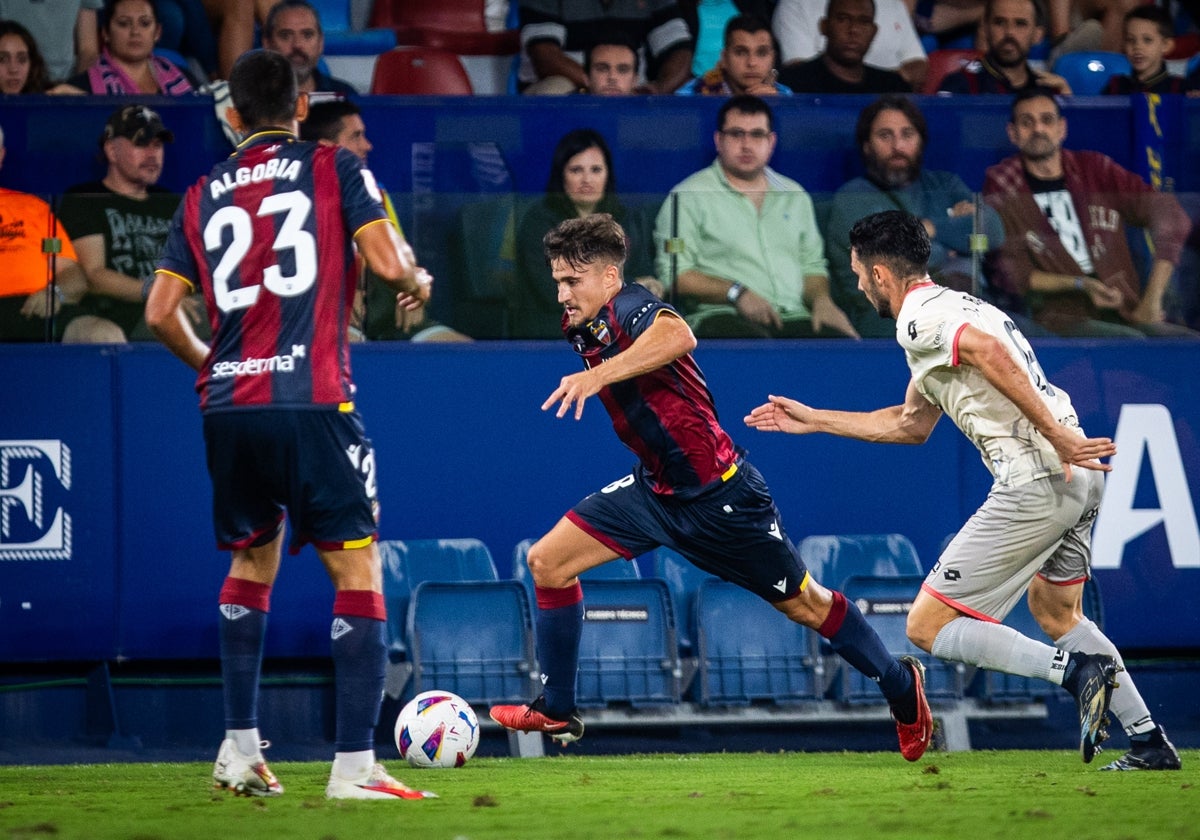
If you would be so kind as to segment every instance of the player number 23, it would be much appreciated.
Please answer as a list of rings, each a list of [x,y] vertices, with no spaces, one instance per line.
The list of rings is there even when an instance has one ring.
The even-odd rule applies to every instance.
[[[315,238],[303,228],[313,203],[303,192],[290,191],[266,196],[260,203],[256,215],[260,217],[286,214],[271,246],[275,253],[291,249],[294,259],[294,273],[286,277],[277,263],[269,265],[263,270],[263,285],[268,291],[283,297],[297,296],[310,289],[316,280],[317,260]],[[247,308],[254,304],[260,292],[260,285],[251,285],[230,289],[228,280],[249,252],[253,242],[253,220],[249,211],[237,206],[226,206],[214,213],[204,229],[204,243],[207,251],[216,252],[225,247],[214,273],[214,291],[217,306],[224,312]],[[233,236],[226,246],[224,242],[227,228]]]

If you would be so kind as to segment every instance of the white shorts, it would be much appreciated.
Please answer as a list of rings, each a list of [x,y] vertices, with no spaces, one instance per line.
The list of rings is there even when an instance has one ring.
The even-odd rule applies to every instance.
[[[985,620],[1002,621],[1024,593],[1036,574],[1055,584],[1084,583],[1090,575],[1091,531],[1103,492],[1103,475],[1097,471],[1075,468],[1069,484],[1060,473],[1013,488],[993,488],[983,505],[977,510],[949,544],[923,583],[923,590],[965,614]]]

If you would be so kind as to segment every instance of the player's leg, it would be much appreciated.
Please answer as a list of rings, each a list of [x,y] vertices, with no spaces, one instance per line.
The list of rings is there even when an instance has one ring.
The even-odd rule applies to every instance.
[[[203,421],[208,467],[213,486],[213,518],[217,545],[232,552],[230,571],[220,591],[218,627],[224,699],[225,735],[214,766],[213,783],[241,795],[276,796],[284,790],[264,762],[257,718],[259,685],[271,590],[280,565],[283,514],[267,481],[274,460],[262,439],[272,433],[273,421],[262,412],[208,414]]]
[[[528,705],[491,707],[491,717],[508,728],[523,731],[544,731],[564,744],[577,739],[583,734],[583,721],[576,710],[575,687],[583,620],[583,596],[578,574],[619,557],[618,553],[567,517],[563,517],[549,532],[530,547],[527,560],[534,582],[536,602],[535,631],[537,654],[543,688],[541,696]]]
[[[1082,606],[1085,581],[1089,575],[1091,527],[1094,519],[1089,516],[1068,532],[1062,544],[1031,583],[1028,595],[1031,613],[1059,649],[1109,655],[1123,668],[1123,660],[1117,648],[1091,619],[1085,616]],[[1131,743],[1128,753],[1102,768],[1108,770],[1179,770],[1181,763],[1178,754],[1162,729],[1154,721],[1131,676],[1125,672],[1112,694],[1110,710],[1119,720]],[[1096,482],[1098,492],[1099,480],[1088,478],[1080,480]]]
[[[912,643],[942,659],[962,662],[1017,675],[1043,679],[1066,688],[1078,700],[1081,722],[1081,755],[1089,762],[1105,734],[1103,725],[1119,665],[1111,656],[1066,651],[1026,637],[1014,629],[999,623],[1023,594],[1031,579],[1062,542],[1062,536],[1079,522],[1087,510],[1095,509],[1088,479],[1069,483],[1059,475],[1015,488],[996,488],[946,549],[926,579],[908,617],[907,632]]]
[[[520,731],[544,731],[563,744],[576,740],[583,734],[583,721],[575,706],[575,686],[583,618],[583,596],[578,574],[622,556],[627,561],[665,542],[657,520],[661,517],[661,503],[631,474],[586,497],[528,550],[527,561],[534,580],[536,601],[535,639],[544,692],[530,704],[495,706],[490,709],[492,719],[509,729]]]

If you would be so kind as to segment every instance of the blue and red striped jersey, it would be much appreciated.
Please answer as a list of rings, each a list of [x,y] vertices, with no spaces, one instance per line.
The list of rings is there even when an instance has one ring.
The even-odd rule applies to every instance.
[[[196,382],[203,411],[248,407],[306,407],[350,404],[354,391],[349,364],[348,327],[355,290],[352,238],[361,227],[387,218],[377,186],[356,156],[342,148],[298,141],[289,131],[273,130],[256,133],[240,144],[236,152],[189,188],[177,212],[158,267],[202,289],[212,329],[210,352]]]
[[[598,395],[609,414],[618,437],[638,456],[644,477],[656,493],[689,499],[718,483],[742,454],[719,423],[711,392],[697,363],[690,353],[658,369],[601,389]],[[588,369],[603,363],[629,347],[663,313],[676,311],[638,284],[626,284],[587,325],[565,329],[566,336]]]

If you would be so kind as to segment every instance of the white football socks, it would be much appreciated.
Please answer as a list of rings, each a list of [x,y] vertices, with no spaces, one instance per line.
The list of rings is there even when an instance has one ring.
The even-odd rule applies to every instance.
[[[1121,722],[1127,735],[1141,734],[1153,730],[1156,726],[1148,708],[1128,673],[1123,671],[1118,678],[1118,686],[1113,692],[1109,709]],[[1085,618],[1055,642],[1063,650],[1106,654],[1113,657],[1120,665],[1124,666],[1122,658],[1115,646],[1090,619]]]
[[[988,669],[1016,675],[1042,679],[1061,686],[1067,660],[1063,651],[1029,638],[1008,626],[965,617],[959,617],[947,623],[936,636],[931,651],[938,658],[971,664]]]

